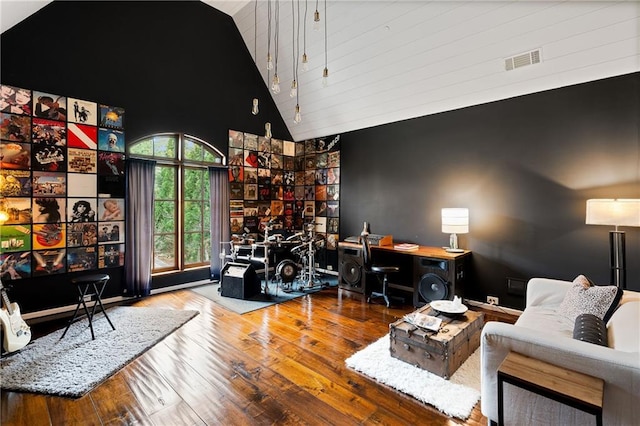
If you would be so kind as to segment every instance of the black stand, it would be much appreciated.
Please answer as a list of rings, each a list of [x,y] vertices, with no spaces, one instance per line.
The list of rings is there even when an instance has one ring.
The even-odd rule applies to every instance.
[[[625,231],[610,231],[609,235],[610,249],[610,261],[611,283],[622,289],[626,289],[625,241]]]
[[[79,293],[79,299],[73,316],[66,328],[60,339],[64,338],[69,328],[77,319],[80,307],[82,306],[88,319],[91,332],[92,340],[95,340],[95,336],[92,321],[98,305],[114,331],[115,328],[108,316],[101,301],[101,296],[110,277],[105,274],[96,274],[75,278],[71,280],[72,284],[76,285]],[[85,296],[95,296],[95,302],[90,312],[85,301]],[[91,288],[94,292],[89,292]]]

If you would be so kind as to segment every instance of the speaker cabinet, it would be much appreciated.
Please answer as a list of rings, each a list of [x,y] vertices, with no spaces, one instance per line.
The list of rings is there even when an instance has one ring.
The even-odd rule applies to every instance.
[[[362,252],[361,248],[338,246],[338,269],[339,275],[338,279],[339,287],[348,290],[360,293],[365,293],[366,276],[363,265]]]
[[[261,292],[261,283],[252,264],[248,264],[228,262],[221,271],[221,296],[242,299],[248,299]]]
[[[462,297],[463,282],[467,275],[467,261],[465,257],[459,260],[422,257],[414,257],[414,307],[420,307],[434,300],[452,300],[455,295]]]

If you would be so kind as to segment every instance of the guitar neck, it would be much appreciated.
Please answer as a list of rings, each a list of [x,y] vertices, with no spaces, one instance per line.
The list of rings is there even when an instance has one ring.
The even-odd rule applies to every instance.
[[[0,282],[0,291],[2,298],[3,303],[9,315],[13,315],[13,309],[12,309],[10,301],[3,285],[1,281]]]

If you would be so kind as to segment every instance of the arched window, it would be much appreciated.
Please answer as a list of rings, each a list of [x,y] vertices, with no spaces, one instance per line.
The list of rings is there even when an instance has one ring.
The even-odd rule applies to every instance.
[[[130,157],[152,159],[156,161],[154,197],[154,207],[155,223],[154,228],[153,273],[181,270],[209,265],[211,249],[210,222],[210,197],[208,167],[226,165],[226,157],[217,149],[210,144],[198,138],[180,133],[163,133],[145,137],[129,144],[128,153]]]

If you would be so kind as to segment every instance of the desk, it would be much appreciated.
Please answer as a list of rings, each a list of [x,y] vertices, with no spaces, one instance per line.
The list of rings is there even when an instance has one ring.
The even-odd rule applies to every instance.
[[[419,246],[417,250],[408,251],[395,249],[394,246],[371,246],[372,264],[397,266],[401,268],[401,272],[390,276],[389,288],[412,295],[413,305],[418,308],[430,302],[420,296],[418,289],[422,279],[428,274],[435,274],[448,284],[447,298],[452,299],[454,295],[463,296],[464,283],[468,280],[471,256],[471,251],[466,250],[461,253],[450,253],[440,247]],[[338,257],[339,287],[355,292],[367,294],[371,292],[371,278],[364,273],[362,258],[362,248],[360,244],[345,242],[338,242]]]

